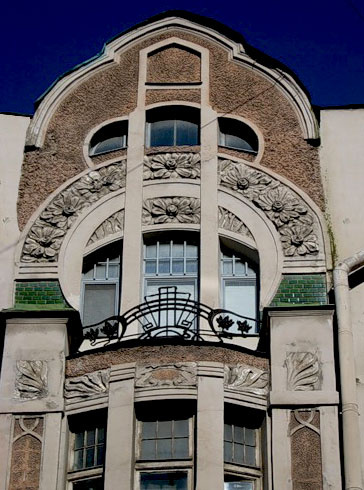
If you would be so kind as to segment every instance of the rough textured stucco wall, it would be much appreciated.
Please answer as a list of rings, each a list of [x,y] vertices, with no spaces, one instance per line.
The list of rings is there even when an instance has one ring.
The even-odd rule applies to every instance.
[[[37,438],[27,431],[28,428],[41,438],[43,434],[43,419],[24,417],[15,420],[13,437],[14,437],[11,454],[11,463],[10,478],[8,490],[38,490],[39,486],[42,450],[42,443]]]
[[[322,481],[322,468],[321,445],[320,435],[314,429],[320,430],[320,414],[318,410],[310,411],[297,411],[291,413],[291,425],[290,423],[291,442],[292,486],[294,490],[320,490],[323,488]]]
[[[151,89],[146,91],[146,105],[157,103],[173,101],[177,100],[191,102],[200,103],[201,98],[199,89],[188,89],[180,90],[176,89],[156,90]]]
[[[43,147],[37,151],[28,152],[25,156],[20,185],[18,205],[19,225],[22,229],[31,215],[50,193],[68,179],[74,176],[86,168],[82,153],[82,147],[85,136],[95,126],[110,118],[126,115],[132,111],[136,105],[139,58],[138,51],[152,44],[173,36],[177,36],[205,47],[210,50],[210,102],[214,110],[220,113],[228,113],[242,116],[256,124],[262,132],[265,140],[265,151],[261,164],[288,178],[310,195],[316,203],[323,208],[323,197],[318,158],[318,149],[311,146],[302,138],[302,133],[295,113],[291,105],[278,89],[269,81],[250,69],[228,59],[228,51],[205,39],[178,29],[173,29],[149,38],[121,54],[119,64],[111,64],[76,86],[74,90],[62,100],[51,119]]]
[[[147,81],[154,83],[165,83],[176,82],[180,83],[197,82],[201,80],[201,61],[199,55],[176,46],[166,48],[151,54],[148,58],[147,75]]]
[[[91,353],[86,354],[66,361],[66,376],[71,377],[82,375],[86,373],[108,368],[113,365],[135,362],[140,364],[151,363],[161,364],[166,363],[208,361],[219,362],[227,364],[245,364],[256,367],[260,369],[268,369],[268,359],[261,357],[257,357],[243,352],[221,347],[187,345],[174,345],[148,346],[120,347],[115,350]]]

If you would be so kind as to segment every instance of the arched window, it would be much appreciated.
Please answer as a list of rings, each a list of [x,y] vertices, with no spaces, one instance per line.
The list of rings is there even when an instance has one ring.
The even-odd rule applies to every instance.
[[[127,139],[128,125],[127,121],[117,121],[104,126],[94,134],[90,141],[89,152],[90,156],[97,155],[113,151],[127,147]]]
[[[82,279],[81,301],[82,305],[81,312],[82,321],[84,326],[92,325],[102,321],[118,313],[120,292],[120,281],[121,277],[120,270],[120,258],[121,248],[120,243],[107,246],[91,254],[84,259]]]
[[[170,106],[152,109],[147,112],[146,139],[146,147],[168,146],[199,145],[200,114],[198,109],[190,107],[180,106]]]
[[[233,250],[224,244],[221,244],[221,270],[222,292],[223,308],[249,318],[256,319],[257,317],[258,300],[257,281],[257,265],[237,250]],[[248,333],[256,333],[257,329],[255,321],[247,321],[252,328]]]
[[[241,150],[247,152],[255,154],[258,152],[258,138],[254,131],[249,126],[238,120],[230,118],[219,118],[218,122],[219,124],[219,145],[222,146],[233,149]]]
[[[198,246],[196,241],[192,235],[185,239],[178,235],[172,235],[168,240],[162,236],[158,239],[148,238],[145,240],[144,251],[144,296],[146,296],[157,293],[160,287],[176,286],[179,292],[189,293],[192,300],[197,300],[198,296]]]

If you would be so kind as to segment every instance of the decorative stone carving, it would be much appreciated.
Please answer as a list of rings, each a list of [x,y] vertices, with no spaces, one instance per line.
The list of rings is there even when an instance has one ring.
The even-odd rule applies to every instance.
[[[222,207],[218,207],[219,217],[219,227],[245,236],[253,240],[254,239],[251,233],[244,223],[239,219],[236,215]]]
[[[188,178],[193,179],[200,178],[200,155],[193,153],[167,153],[158,155],[144,156],[144,180],[176,178]]]
[[[110,235],[117,233],[122,232],[124,227],[124,209],[116,212],[104,221],[102,223],[94,232],[88,241],[87,246],[88,246]]]
[[[287,389],[291,391],[311,391],[319,389],[320,379],[320,368],[317,355],[309,352],[289,352],[286,356],[285,364],[287,369]]]
[[[51,202],[41,214],[30,230],[26,238],[22,253],[22,261],[27,262],[55,262],[58,258],[59,250],[65,235],[67,231],[81,212],[102,197],[125,186],[126,168],[126,163],[123,161],[90,172],[69,186],[54,198]]]
[[[318,238],[314,232],[315,220],[313,214],[308,211],[307,207],[299,196],[278,181],[264,173],[251,168],[241,163],[234,162],[230,160],[219,160],[220,184],[229,188],[241,194],[256,206],[263,210],[279,232],[284,255],[288,257],[312,255],[319,253]]]
[[[200,203],[199,199],[186,197],[171,197],[169,198],[158,198],[145,200],[143,206],[143,219],[142,217],[143,224],[179,223],[200,223]]]
[[[64,395],[66,399],[82,398],[86,398],[98,395],[107,394],[109,387],[109,370],[103,370],[95,372],[86,374],[82,376],[74,378],[68,378],[65,382]]]
[[[15,397],[21,400],[29,400],[38,399],[46,397],[48,393],[47,384],[47,362],[42,360],[20,360],[16,362],[16,371],[17,369],[15,384]]]
[[[243,365],[231,366],[226,365],[225,368],[224,384],[226,388],[237,390],[243,392],[252,393],[265,396],[268,392],[269,375],[268,372],[257,368]]]
[[[318,416],[318,421],[314,420],[318,414],[319,417],[319,411],[312,409],[306,409],[302,410],[299,409],[291,411],[291,419],[290,436],[292,437],[295,433],[301,429],[307,428],[320,435],[319,418]],[[292,424],[293,420],[295,422]]]
[[[157,365],[152,364],[144,366],[138,366],[137,371],[135,385],[137,387],[148,387],[152,388],[167,387],[195,387],[197,382],[196,375],[196,363],[173,363],[175,364]]]

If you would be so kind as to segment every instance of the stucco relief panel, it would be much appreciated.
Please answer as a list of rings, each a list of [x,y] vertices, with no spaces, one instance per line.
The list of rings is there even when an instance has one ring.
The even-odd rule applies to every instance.
[[[200,155],[195,153],[161,153],[163,154],[152,155],[144,157],[144,162],[143,176],[144,180],[163,179],[168,179],[172,178],[181,179],[187,178],[192,179],[200,178]]]
[[[225,388],[231,389],[239,392],[252,393],[258,395],[265,396],[268,394],[269,384],[269,375],[268,371],[259,369],[259,368],[243,365],[230,366],[226,364],[225,368],[224,383]]]
[[[58,194],[45,209],[36,220],[27,235],[22,252],[22,262],[54,262],[58,260],[59,251],[66,233],[76,219],[84,209],[90,206],[106,195],[116,191],[125,186],[126,172],[126,161],[121,161],[88,173],[76,181]]]
[[[64,395],[67,400],[78,399],[82,399],[106,395],[109,389],[109,379],[110,375],[109,370],[102,370],[91,373],[88,373],[82,376],[65,379]]]
[[[190,363],[174,363],[162,365],[152,364],[137,367],[135,386],[138,388],[181,387],[195,387],[197,383],[196,373],[197,373],[196,363],[188,362]]]
[[[118,233],[122,233],[124,228],[124,210],[121,210],[114,213],[108,218],[101,223],[96,229],[91,236],[87,244],[89,246],[94,243],[107,237]]]
[[[48,370],[47,361],[39,360],[18,360],[16,363],[16,375],[15,382],[14,397],[24,401],[45,398],[48,394]]]
[[[305,352],[287,352],[286,357],[285,364],[287,372],[287,389],[290,391],[310,391],[319,390],[321,386],[321,368],[317,353]]]
[[[318,221],[299,195],[269,175],[241,163],[219,159],[219,173],[220,185],[227,187],[241,195],[263,211],[269,220],[273,223],[279,234],[284,256],[298,258],[308,256],[316,257],[319,251]]]
[[[143,225],[173,223],[181,223],[196,224],[200,222],[200,200],[196,198],[184,197],[167,197],[163,198],[148,199],[143,202],[142,221]]]

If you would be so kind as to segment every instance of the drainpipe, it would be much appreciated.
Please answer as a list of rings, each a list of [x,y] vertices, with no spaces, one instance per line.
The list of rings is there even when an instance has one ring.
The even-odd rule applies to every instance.
[[[364,265],[364,251],[360,251],[352,257],[348,258],[341,262],[335,267],[333,275],[336,305],[338,328],[338,341],[340,368],[342,411],[343,435],[344,464],[345,490],[363,490],[361,474],[361,470],[359,414],[356,389],[356,377],[354,357],[354,349],[350,305],[348,276],[351,271],[359,266]]]

